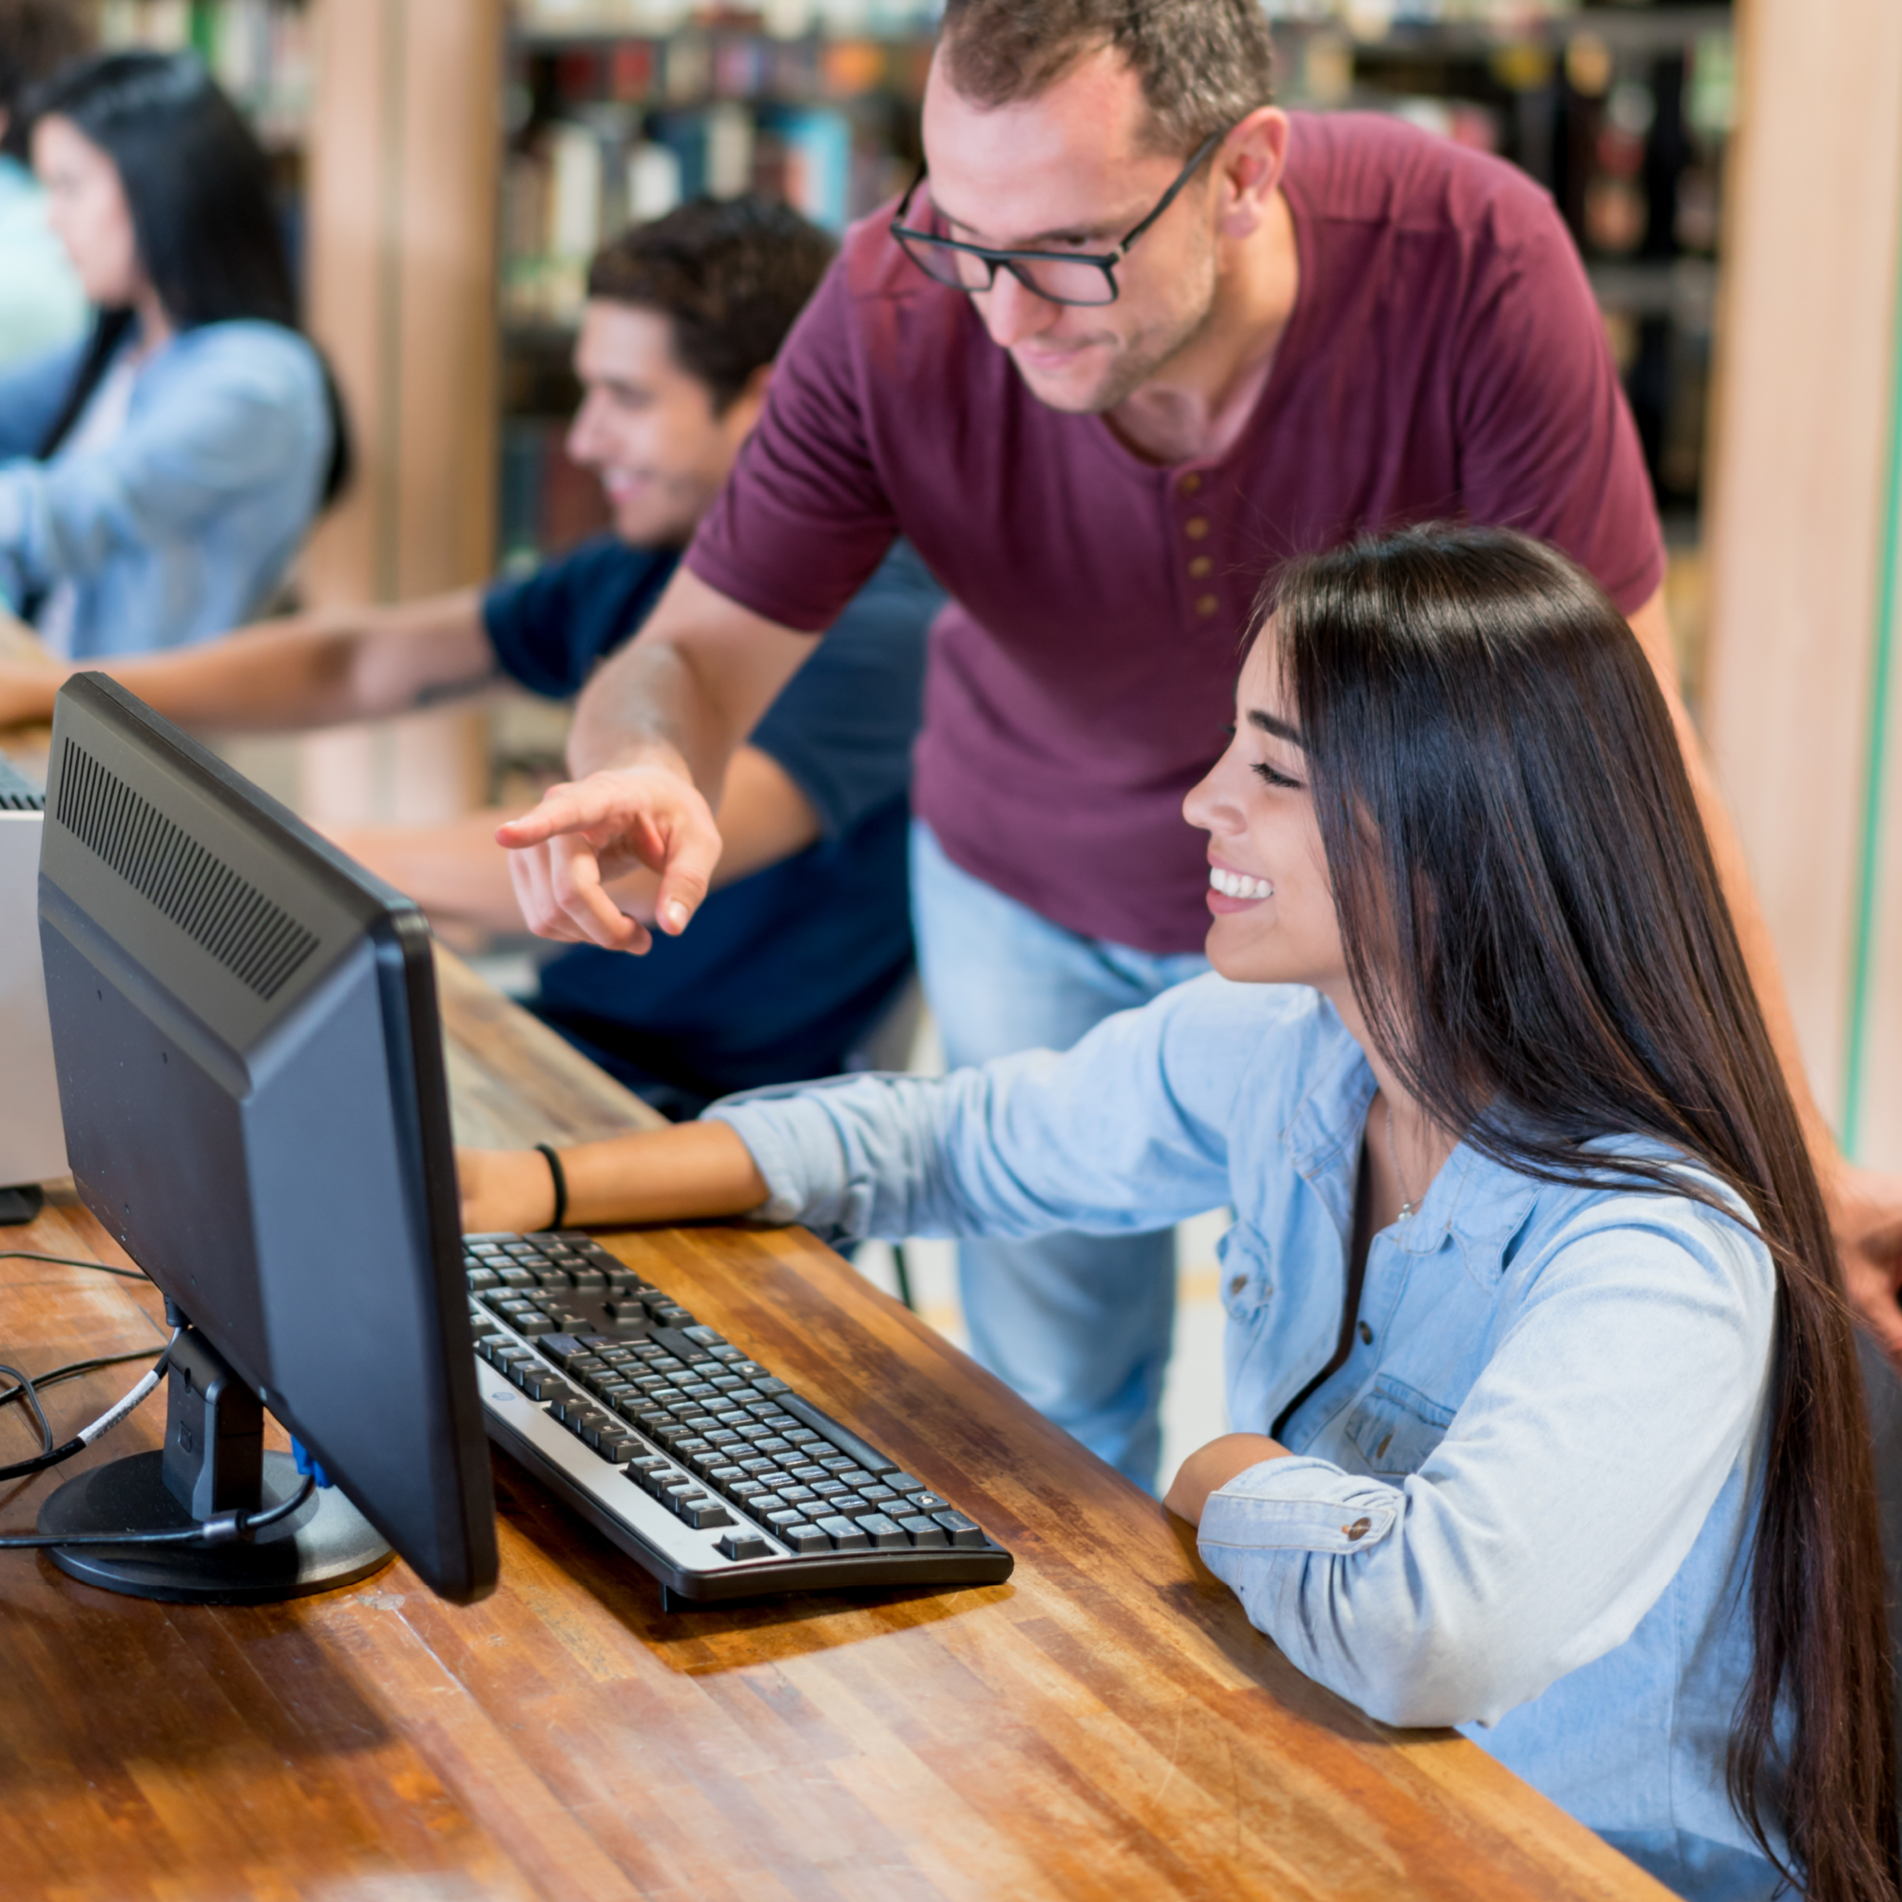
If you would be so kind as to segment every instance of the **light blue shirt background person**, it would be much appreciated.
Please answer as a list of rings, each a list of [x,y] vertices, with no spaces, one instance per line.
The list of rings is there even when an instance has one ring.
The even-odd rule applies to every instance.
[[[33,622],[58,654],[85,659],[180,646],[216,635],[254,616],[282,580],[321,504],[342,484],[348,463],[341,414],[320,356],[296,330],[289,274],[270,199],[268,165],[249,130],[194,56],[134,52],[100,56],[63,69],[29,97],[35,169],[47,190],[49,216],[98,314],[89,339],[0,376],[0,599]]]
[[[1812,1902],[1895,1902],[1901,1870],[1884,1578],[1852,1329],[1821,1190],[1729,917],[1665,701],[1636,638],[1605,594],[1560,555],[1507,530],[1468,528],[1406,532],[1291,563],[1241,674],[1234,738],[1183,808],[1207,840],[1210,974],[1102,1023],[1066,1054],[1030,1051],[930,1080],[873,1077],[727,1099],[697,1125],[560,1152],[575,1223],[749,1214],[853,1236],[1131,1234],[1225,1203],[1236,1217],[1222,1249],[1230,1431],[1188,1457],[1166,1496],[1255,1623],[1297,1666],[1388,1723],[1456,1726],[1688,1898],[1767,1902],[1789,1861]],[[460,1158],[465,1223],[488,1230],[545,1222],[551,1170],[535,1152]],[[770,1533],[800,1507],[792,1477],[744,1507]]]
[[[0,372],[77,340],[86,328],[88,309],[84,293],[66,253],[48,224],[44,197],[28,168],[13,156],[0,151]]]

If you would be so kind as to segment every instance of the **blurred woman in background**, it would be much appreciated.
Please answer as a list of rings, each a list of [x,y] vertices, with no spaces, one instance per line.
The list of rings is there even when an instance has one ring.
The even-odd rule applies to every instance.
[[[272,204],[268,161],[252,133],[195,56],[132,51],[101,55],[64,68],[28,99],[34,165],[48,196],[49,216],[97,313],[87,340],[0,375],[0,598],[33,623],[56,653],[75,658],[132,653],[200,641],[251,618],[279,584],[319,509],[339,490],[347,472],[347,440],[334,388],[318,353],[298,331],[289,269]]]

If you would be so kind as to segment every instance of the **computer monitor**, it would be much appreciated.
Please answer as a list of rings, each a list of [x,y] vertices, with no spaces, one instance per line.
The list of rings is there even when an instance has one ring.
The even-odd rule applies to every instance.
[[[69,1534],[191,1524],[282,1502],[299,1483],[289,1455],[261,1453],[261,1401],[333,1483],[254,1543],[58,1547],[56,1562],[90,1582],[151,1597],[250,1600],[294,1595],[365,1576],[395,1549],[436,1593],[465,1602],[493,1587],[497,1563],[488,1448],[476,1384],[429,930],[416,907],[362,870],[209,752],[102,675],[77,674],[56,699],[39,880],[40,934],[67,1152],[81,1199],[156,1284],[187,1331],[172,1353],[166,1449],[94,1468],[47,1500],[40,1530]]]

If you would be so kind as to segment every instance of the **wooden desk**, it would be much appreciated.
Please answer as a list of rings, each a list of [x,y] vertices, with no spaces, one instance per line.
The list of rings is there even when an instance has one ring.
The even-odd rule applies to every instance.
[[[474,1608],[444,1606],[399,1565],[352,1589],[275,1607],[216,1609],[144,1603],[82,1587],[34,1553],[0,1553],[0,1896],[75,1902],[637,1897],[1128,1901],[1130,1897],[1443,1898],[1663,1897],[1664,1891],[1461,1738],[1385,1731],[1293,1671],[1199,1564],[1183,1528],[804,1233],[704,1228],[607,1236],[610,1248],[885,1446],[1003,1539],[1018,1559],[1008,1585],[961,1593],[820,1599],[663,1616],[653,1582],[498,1455],[502,1584]],[[452,964],[443,979],[459,1122],[487,1142],[591,1134],[647,1120],[644,1109]],[[34,1370],[162,1340],[154,1294],[78,1270],[0,1261],[0,1356]],[[121,1260],[70,1197],[7,1245]],[[88,1418],[129,1382],[122,1368],[51,1391],[56,1428]],[[0,1489],[0,1522],[28,1526],[48,1477]],[[156,1400],[110,1438],[104,1453],[155,1444],[163,1413]],[[0,1458],[32,1450],[13,1407],[0,1425]]]

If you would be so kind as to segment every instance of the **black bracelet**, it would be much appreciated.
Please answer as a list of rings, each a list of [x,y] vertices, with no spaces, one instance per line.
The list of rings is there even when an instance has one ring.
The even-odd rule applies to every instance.
[[[548,1144],[541,1143],[533,1146],[547,1161],[555,1192],[555,1204],[553,1216],[548,1226],[550,1231],[561,1230],[566,1215],[568,1195],[565,1173],[556,1150]]]

